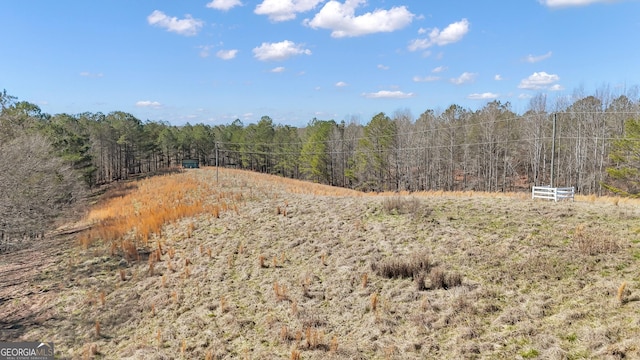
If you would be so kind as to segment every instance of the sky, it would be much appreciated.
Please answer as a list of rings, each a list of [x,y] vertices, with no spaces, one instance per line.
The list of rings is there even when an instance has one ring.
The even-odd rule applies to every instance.
[[[268,115],[276,124],[304,127],[311,119],[367,122],[377,113],[409,112],[415,118],[427,110],[443,111],[453,103],[474,111],[492,101],[509,102],[516,113],[525,113],[533,96],[544,94],[551,100],[581,92],[591,94],[605,86],[617,94],[640,84],[640,1],[636,0],[263,0],[90,0],[24,1],[8,0],[0,2],[0,22],[4,31],[0,45],[0,87],[20,100],[34,103],[48,114],[125,111],[144,121],[164,121],[174,125],[203,123],[213,125],[228,124],[239,118],[246,126]]]

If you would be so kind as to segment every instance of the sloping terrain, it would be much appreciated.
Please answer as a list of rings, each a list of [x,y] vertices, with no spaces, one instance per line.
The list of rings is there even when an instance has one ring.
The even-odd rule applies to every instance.
[[[159,230],[141,232],[143,219],[120,239],[106,239],[107,235],[78,235],[74,243],[62,236],[44,243],[45,258],[11,253],[0,260],[2,278],[0,310],[3,340],[53,341],[61,358],[199,359],[461,359],[545,358],[550,359],[609,358],[640,358],[640,206],[630,201],[582,198],[575,202],[532,201],[525,195],[503,196],[471,193],[383,194],[376,196],[251,173],[228,170],[202,169],[131,183],[129,193],[148,191],[157,199],[164,199],[161,182],[174,181],[185,184],[195,180],[200,184],[191,192],[202,210],[170,221]],[[132,199],[123,193],[97,206],[85,221],[92,222],[94,231],[114,219],[100,216],[114,205],[136,209],[129,219],[145,212],[145,201]],[[23,274],[20,284],[6,285],[8,272]],[[177,208],[181,201],[161,201],[163,206]],[[34,265],[30,273],[16,267],[23,263]],[[153,214],[164,213],[157,203]]]

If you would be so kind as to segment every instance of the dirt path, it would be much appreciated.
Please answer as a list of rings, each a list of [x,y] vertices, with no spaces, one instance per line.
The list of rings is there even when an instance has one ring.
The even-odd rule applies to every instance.
[[[42,239],[35,240],[25,248],[0,255],[0,341],[37,341],[41,339],[27,339],[22,337],[31,327],[43,326],[57,315],[52,303],[63,287],[63,274],[68,273],[64,271],[64,254],[70,251],[73,245],[73,237],[68,230],[49,235]]]

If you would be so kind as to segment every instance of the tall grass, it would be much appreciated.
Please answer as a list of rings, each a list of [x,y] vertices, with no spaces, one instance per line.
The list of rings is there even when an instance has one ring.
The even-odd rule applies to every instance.
[[[237,194],[220,192],[213,183],[198,177],[198,173],[186,173],[155,177],[136,182],[129,192],[107,200],[92,209],[87,217],[87,221],[92,224],[91,229],[80,238],[80,243],[86,248],[99,241],[110,245],[112,253],[119,253],[132,260],[136,258],[136,254],[132,253],[130,241],[136,248],[143,247],[148,247],[151,240],[162,235],[162,229],[164,225],[184,218],[207,214],[217,218],[223,210],[236,209],[235,204],[231,208],[227,202],[232,202],[239,198]]]

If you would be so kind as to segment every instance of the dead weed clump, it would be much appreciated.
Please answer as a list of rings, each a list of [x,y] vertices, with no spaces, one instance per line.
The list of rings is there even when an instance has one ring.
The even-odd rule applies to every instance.
[[[432,263],[429,254],[424,253],[411,256],[408,258],[391,258],[371,263],[371,268],[377,275],[388,278],[414,278],[424,272],[428,272],[431,268],[433,264]]]
[[[441,289],[448,289],[462,285],[462,275],[455,272],[448,272],[443,268],[434,264],[427,253],[421,253],[406,258],[391,258],[371,263],[371,268],[378,275],[389,279],[400,278],[413,278],[417,291]],[[430,286],[426,286],[429,279]]]
[[[440,267],[435,267],[431,269],[429,275],[430,285],[430,289],[434,290],[437,289],[448,289],[462,285],[462,276],[458,273],[453,272],[449,273]]]
[[[277,301],[282,301],[289,300],[289,299],[286,286],[282,285],[281,286],[278,282],[274,282],[273,288],[275,293]]]
[[[386,212],[390,214],[415,214],[418,210],[420,206],[420,201],[414,197],[392,196],[390,197],[386,197],[383,201],[383,207]]]
[[[576,228],[573,235],[573,243],[580,254],[590,256],[614,253],[620,249],[620,246],[615,238],[598,228],[594,229],[587,229],[584,224],[580,224]]]
[[[622,282],[618,289],[617,294],[617,299],[620,304],[622,304],[626,303],[627,299],[626,289],[627,285],[627,284],[626,280],[625,282]]]

